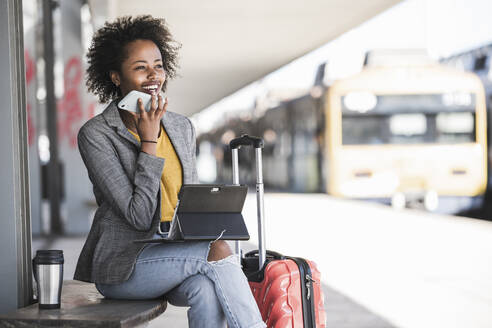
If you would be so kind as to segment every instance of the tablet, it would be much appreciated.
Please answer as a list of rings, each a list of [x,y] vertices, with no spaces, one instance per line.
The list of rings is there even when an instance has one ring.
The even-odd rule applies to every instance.
[[[241,185],[192,184],[186,184],[182,186],[178,196],[178,203],[176,207],[169,232],[156,239],[137,240],[133,242],[155,243],[171,241],[196,240],[249,240],[250,237],[245,224],[244,219],[241,213],[247,193],[247,186]]]

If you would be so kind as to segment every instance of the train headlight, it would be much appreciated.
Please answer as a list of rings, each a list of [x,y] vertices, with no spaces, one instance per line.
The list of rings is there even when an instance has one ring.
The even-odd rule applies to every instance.
[[[377,97],[373,93],[367,92],[353,92],[346,94],[343,98],[343,103],[346,109],[353,111],[356,111],[360,113],[364,113],[369,111],[375,108],[377,104]]]
[[[438,207],[439,203],[439,199],[438,195],[436,191],[431,190],[427,192],[424,197],[424,206],[426,210],[431,211],[431,212],[436,210]]]
[[[398,192],[394,194],[391,199],[391,205],[394,209],[399,210],[401,210],[405,208],[406,204],[406,198],[404,194],[400,192]]]

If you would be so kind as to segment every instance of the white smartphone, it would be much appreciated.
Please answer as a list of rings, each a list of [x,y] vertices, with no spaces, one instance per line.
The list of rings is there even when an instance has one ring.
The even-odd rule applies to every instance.
[[[118,107],[121,109],[127,110],[132,112],[139,113],[138,104],[138,99],[141,98],[143,102],[144,109],[149,112],[151,105],[151,95],[146,93],[134,90],[133,90],[127,94],[118,104]]]

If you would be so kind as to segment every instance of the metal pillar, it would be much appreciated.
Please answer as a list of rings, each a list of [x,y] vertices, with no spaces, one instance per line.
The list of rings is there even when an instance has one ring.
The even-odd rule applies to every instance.
[[[54,52],[53,23],[52,13],[57,3],[51,0],[43,0],[42,4],[43,12],[43,54],[45,65],[46,110],[47,114],[47,124],[48,136],[50,143],[50,160],[48,164],[48,168],[47,181],[42,182],[48,184],[48,195],[50,202],[51,232],[55,234],[62,234],[63,230],[60,213],[61,177],[61,171],[59,167],[58,137],[57,128],[57,110],[54,86],[54,62],[55,56]]]
[[[0,66],[0,99],[2,99],[2,118],[0,122],[0,141],[2,152],[0,159],[0,201],[2,229],[0,229],[0,295],[0,314],[30,304],[32,297],[31,236],[29,200],[28,140],[27,135],[25,91],[25,79],[22,18],[22,0],[2,0],[0,4]]]

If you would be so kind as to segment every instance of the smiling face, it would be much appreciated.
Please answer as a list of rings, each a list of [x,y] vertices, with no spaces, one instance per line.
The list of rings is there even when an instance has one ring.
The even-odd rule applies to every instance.
[[[144,92],[150,94],[156,94],[161,90],[166,77],[165,71],[163,65],[161,53],[155,43],[149,40],[136,40],[127,44],[125,48],[127,55],[126,59],[122,62],[121,67],[119,72],[115,71],[111,71],[111,79],[120,89],[123,97],[133,90]]]

